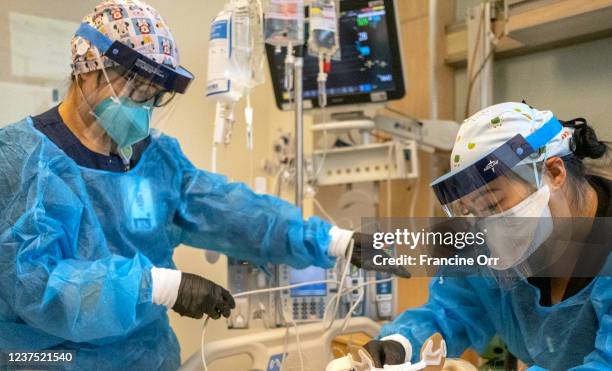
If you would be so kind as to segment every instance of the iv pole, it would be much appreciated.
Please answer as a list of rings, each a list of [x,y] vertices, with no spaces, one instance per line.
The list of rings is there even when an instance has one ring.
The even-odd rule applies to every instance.
[[[303,100],[303,78],[304,56],[304,46],[300,45],[294,49],[295,53],[294,82],[295,122],[295,129],[296,151],[295,159],[296,163],[295,194],[295,203],[303,214],[304,182],[304,131]]]

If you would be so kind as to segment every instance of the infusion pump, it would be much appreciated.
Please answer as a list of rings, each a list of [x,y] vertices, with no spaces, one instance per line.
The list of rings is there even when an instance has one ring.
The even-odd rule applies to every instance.
[[[280,296],[280,304],[282,312],[277,313],[279,317],[278,322],[281,323],[283,315],[288,313],[292,315],[292,319],[297,322],[310,322],[323,319],[325,308],[328,301],[337,291],[337,285],[332,283],[316,283],[281,291]],[[302,270],[298,270],[287,266],[279,266],[279,282],[280,286],[285,286],[313,281],[336,280],[335,272],[316,267],[310,267]]]
[[[385,280],[393,277],[387,274],[368,272],[352,267],[345,278],[342,290],[345,294],[340,297],[338,310],[333,310],[340,286],[338,281],[342,274],[334,269],[311,267],[299,270],[285,265],[262,267],[257,267],[241,261],[230,259],[228,263],[228,281],[230,291],[234,294],[255,290],[263,290],[267,288],[304,285],[272,292],[260,292],[253,295],[236,297],[237,308],[233,311],[228,323],[230,328],[248,328],[251,320],[261,319],[265,327],[269,328],[283,326],[294,323],[308,323],[322,321],[325,317],[329,320],[334,313],[337,318],[344,318],[352,308],[352,316],[365,316],[374,320],[388,320],[394,315],[395,280]],[[381,280],[384,282],[374,283]]]

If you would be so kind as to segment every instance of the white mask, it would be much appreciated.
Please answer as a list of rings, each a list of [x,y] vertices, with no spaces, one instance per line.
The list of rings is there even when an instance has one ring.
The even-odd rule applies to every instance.
[[[486,218],[480,221],[481,228],[486,231],[486,242],[493,258],[499,258],[496,265],[491,265],[491,269],[502,270],[517,266],[526,259],[543,243],[549,238],[553,230],[553,224],[550,210],[548,204],[550,197],[550,188],[545,185],[524,200],[510,209]]]

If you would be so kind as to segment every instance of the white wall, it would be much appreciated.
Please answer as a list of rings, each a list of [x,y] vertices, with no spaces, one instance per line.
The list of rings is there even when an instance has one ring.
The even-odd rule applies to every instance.
[[[494,102],[517,101],[524,99],[532,106],[542,109],[550,109],[560,118],[585,117],[596,129],[599,136],[612,141],[612,38],[608,38],[498,61],[494,61]],[[464,119],[465,105],[467,90],[466,71],[464,67],[455,72],[455,110],[456,118],[459,122]],[[475,6],[484,0],[456,0],[456,22],[464,21],[467,8]]]
[[[494,99],[496,103],[508,101],[520,101],[524,99],[535,108],[552,110],[561,120],[577,117],[585,117],[595,128],[600,137],[612,141],[612,37],[595,41],[494,62]],[[456,97],[455,105],[456,119],[460,121],[464,118],[467,85],[465,69],[459,69],[455,75]]]
[[[0,0],[0,128],[29,115],[40,113],[53,106],[52,89],[57,89],[60,93],[67,89],[69,80],[70,64],[69,54],[70,46],[70,38],[60,45],[54,41],[59,41],[62,37],[57,33],[53,35],[33,35],[24,39],[22,34],[20,39],[16,39],[27,45],[12,45],[14,36],[11,32],[11,24],[10,13],[39,17],[43,20],[50,19],[59,30],[74,25],[78,25],[83,15],[94,7],[97,1],[93,0],[61,0],[47,1],[25,0]],[[66,55],[64,70],[58,73],[46,74],[40,73],[47,60],[40,58],[33,60],[26,59],[26,63],[19,65],[13,65],[13,59],[18,60],[27,53],[43,54],[46,47],[52,48],[55,53]],[[62,69],[57,66],[49,66],[51,70]],[[68,26],[62,28],[63,23]],[[32,32],[37,29],[33,27]],[[32,43],[28,43],[28,38]]]
[[[462,21],[466,19],[466,13],[467,9],[475,6],[482,2],[486,1],[484,0],[455,0],[455,15],[456,21]]]

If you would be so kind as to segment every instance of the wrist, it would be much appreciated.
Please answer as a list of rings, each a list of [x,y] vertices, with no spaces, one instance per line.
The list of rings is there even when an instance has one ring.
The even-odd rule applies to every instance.
[[[330,239],[330,243],[328,249],[328,255],[336,257],[346,257],[346,252],[353,236],[354,232],[349,230],[343,229],[334,226],[329,230]]]
[[[172,269],[160,268],[154,267],[151,269],[152,285],[152,302],[155,304],[162,305],[168,308],[172,308],[176,302],[181,281],[182,275],[181,271]]]

